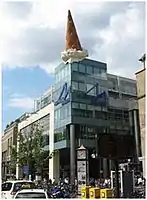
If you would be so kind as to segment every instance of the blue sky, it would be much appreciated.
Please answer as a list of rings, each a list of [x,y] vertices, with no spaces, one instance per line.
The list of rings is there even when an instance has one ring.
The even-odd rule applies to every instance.
[[[51,86],[54,81],[54,77],[53,76],[48,74],[42,69],[38,67],[34,67],[36,68],[19,68],[4,70],[2,72],[3,79],[2,80],[2,101],[3,105],[2,107],[3,129],[4,129],[7,124],[8,123],[14,120],[18,117],[25,112],[30,111],[32,111],[33,107],[33,100],[42,95],[45,90],[49,88],[50,84]]]
[[[118,74],[118,75],[135,78],[135,72],[139,70],[141,66],[137,60],[145,53],[145,3],[132,1],[123,2],[114,2],[96,1],[92,3],[90,0],[85,2],[68,0],[61,1],[61,0],[48,1],[36,1],[12,2],[0,1],[0,24],[2,28],[0,28],[0,64],[4,64],[2,75],[3,104],[2,110],[3,118],[2,124],[4,129],[6,124],[14,120],[22,114],[33,109],[33,100],[42,95],[45,90],[53,83],[53,78],[52,74],[55,68],[61,61],[60,54],[65,48],[65,37],[67,18],[67,12],[70,8],[75,23],[82,47],[88,50],[90,58],[105,62],[107,65],[108,73]]]

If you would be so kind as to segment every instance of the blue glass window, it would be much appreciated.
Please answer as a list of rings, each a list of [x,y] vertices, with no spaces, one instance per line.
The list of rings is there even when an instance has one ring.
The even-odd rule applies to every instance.
[[[84,91],[85,92],[86,91],[85,84],[86,83],[79,82],[79,91]]]
[[[87,67],[87,72],[88,74],[92,74],[93,72],[92,66],[87,66],[86,69]]]
[[[87,72],[86,71],[85,65],[79,64],[79,72],[83,73]]]

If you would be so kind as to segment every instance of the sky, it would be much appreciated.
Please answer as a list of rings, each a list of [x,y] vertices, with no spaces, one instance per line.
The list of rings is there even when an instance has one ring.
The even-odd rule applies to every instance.
[[[145,53],[145,2],[109,2],[93,1],[95,2],[84,0],[66,1],[56,0],[52,1],[42,0],[43,1],[21,2],[0,2],[0,23],[2,28],[0,28],[0,64],[2,64],[2,127],[5,128],[7,124],[20,116],[25,112],[33,111],[34,104],[34,100],[43,94],[54,82],[54,70],[57,65],[61,63],[60,53],[65,49],[65,35],[68,8],[71,10],[80,40],[82,47],[88,50],[90,58],[105,62],[107,63],[108,72],[128,77],[135,78],[135,72],[141,68],[138,59]]]

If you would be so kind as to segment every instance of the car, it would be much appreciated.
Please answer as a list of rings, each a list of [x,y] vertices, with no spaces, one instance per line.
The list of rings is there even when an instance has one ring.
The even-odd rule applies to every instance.
[[[14,199],[36,199],[34,198],[41,199],[48,199],[48,196],[46,191],[42,189],[23,189],[19,191],[18,191],[14,197]]]
[[[5,199],[9,199],[13,198],[16,193],[23,188],[21,187],[24,186],[24,185],[28,187],[26,188],[33,189],[35,188],[35,183],[31,181],[25,180],[16,180],[14,181],[7,181],[3,183],[2,183],[1,198]]]

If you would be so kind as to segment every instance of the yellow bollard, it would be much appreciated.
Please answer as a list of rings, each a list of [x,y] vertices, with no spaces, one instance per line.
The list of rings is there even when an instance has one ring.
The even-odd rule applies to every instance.
[[[89,198],[100,198],[100,188],[90,188],[89,191]]]
[[[89,198],[89,189],[92,187],[90,186],[85,186],[81,188],[81,198]]]
[[[113,197],[113,193],[112,189],[104,188],[106,189],[101,189],[100,192],[100,198],[106,198],[104,199],[108,198],[112,198]]]

